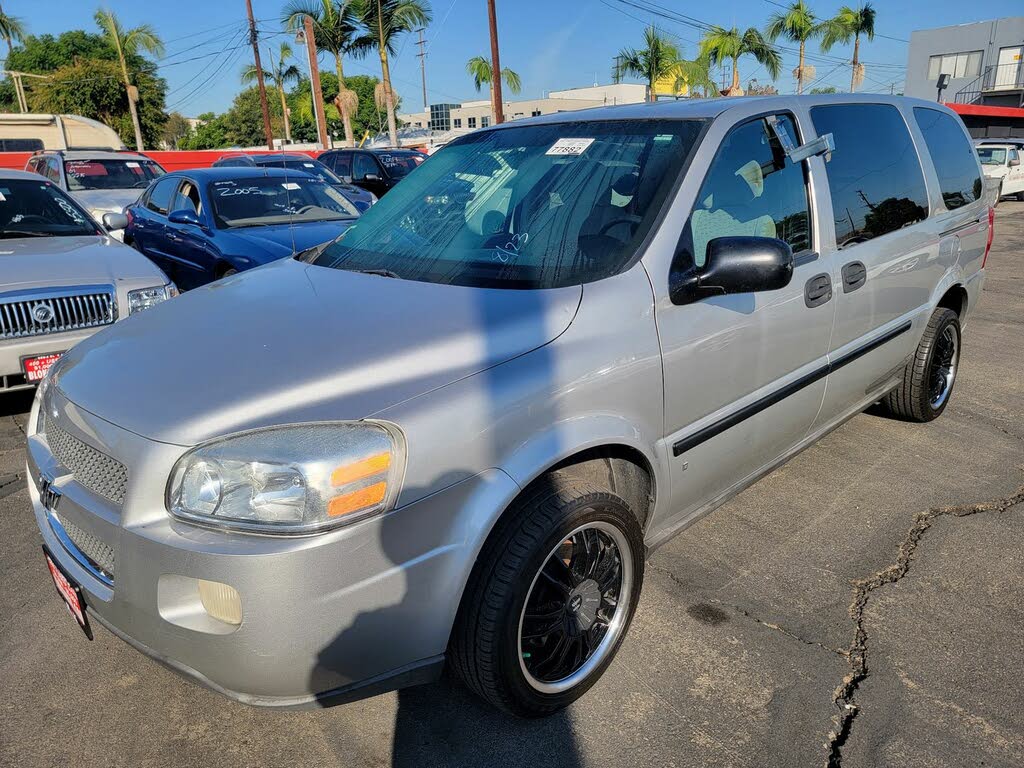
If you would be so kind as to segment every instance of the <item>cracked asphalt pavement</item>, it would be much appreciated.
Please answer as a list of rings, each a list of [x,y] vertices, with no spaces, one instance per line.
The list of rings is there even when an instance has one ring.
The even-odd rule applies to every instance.
[[[929,425],[904,424],[871,412],[859,416],[657,551],[649,563],[643,597],[629,637],[609,671],[587,696],[564,713],[541,721],[507,720],[447,680],[322,711],[282,712],[247,708],[186,682],[100,629],[89,644],[58,602],[44,565],[23,479],[23,426],[31,399],[15,394],[0,399],[0,764],[4,766],[413,766],[906,766],[1024,766],[1024,715],[1018,693],[1024,684],[1024,502],[1024,203],[1003,202],[997,210],[996,236],[983,297],[965,332],[961,372],[946,415]]]

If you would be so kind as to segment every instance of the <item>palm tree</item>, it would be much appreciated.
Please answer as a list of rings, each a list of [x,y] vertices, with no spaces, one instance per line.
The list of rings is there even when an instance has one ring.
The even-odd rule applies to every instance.
[[[331,54],[335,60],[339,91],[333,102],[341,115],[347,146],[354,146],[352,118],[358,111],[358,95],[347,87],[344,75],[343,61],[344,55],[362,55],[372,44],[372,40],[362,33],[356,6],[352,0],[293,0],[284,8],[282,22],[289,31],[296,31],[303,28],[306,16],[312,20],[317,49]]]
[[[269,69],[263,69],[263,78],[273,83],[279,94],[283,118],[285,138],[286,143],[291,143],[290,123],[285,93],[286,86],[292,83],[298,83],[302,77],[300,71],[294,63],[287,63],[293,54],[291,46],[286,42],[281,42],[276,63],[273,50],[268,50]],[[256,66],[250,63],[242,72],[241,79],[244,84],[251,84],[257,82]]]
[[[797,93],[802,94],[805,80],[814,76],[814,67],[805,66],[805,46],[808,40],[824,35],[826,25],[818,22],[814,14],[803,0],[796,0],[790,6],[781,11],[773,13],[769,18],[766,34],[769,39],[775,42],[780,36],[799,44],[799,63],[793,74],[797,77]]]
[[[493,105],[493,73],[491,61],[482,56],[475,56],[466,63],[466,71],[473,79],[475,88],[478,93],[484,84],[488,84],[491,94],[491,101]],[[521,91],[521,81],[518,73],[506,67],[502,69],[501,74],[502,79],[512,93],[518,95]],[[493,113],[491,117],[492,123],[495,119]]]
[[[145,24],[129,29],[124,29],[113,12],[107,9],[100,9],[95,14],[94,18],[109,43],[117,52],[127,93],[129,109],[134,127],[136,146],[139,151],[143,150],[142,131],[137,108],[138,90],[131,82],[127,65],[127,57],[139,55],[140,50],[158,57],[165,55],[163,43],[151,25]]]
[[[21,19],[17,17],[7,15],[0,6],[0,34],[7,44],[9,53],[13,52],[13,42],[22,42],[26,33],[26,29]]]
[[[357,15],[363,25],[373,37],[380,58],[384,101],[387,112],[389,139],[392,146],[398,146],[397,127],[395,112],[396,96],[391,83],[389,56],[396,55],[396,43],[399,37],[429,23],[432,17],[428,0],[353,0]]]
[[[632,74],[645,80],[647,87],[647,100],[656,101],[655,85],[658,81],[674,74],[680,59],[678,47],[658,32],[655,27],[651,26],[644,30],[644,48],[639,50],[628,48],[621,49],[618,55],[618,72]]]
[[[852,38],[854,45],[850,91],[854,92],[863,80],[864,68],[859,59],[859,46],[861,34],[865,36],[869,41],[873,40],[876,12],[869,1],[859,8],[842,7],[834,18],[826,22],[821,47],[826,54],[837,43],[848,44]]]
[[[711,65],[719,65],[730,59],[732,64],[732,84],[726,95],[743,95],[740,80],[738,65],[739,59],[746,55],[751,55],[765,68],[774,81],[779,75],[782,63],[780,54],[762,35],[756,28],[751,27],[742,33],[735,27],[728,29],[713,25],[705,34],[701,42],[701,57],[707,59]]]
[[[711,73],[711,62],[707,56],[702,55],[691,61],[683,59],[679,60],[675,73],[676,77],[673,90],[679,93],[684,87],[688,89],[690,96],[694,96],[694,90],[698,88],[701,90],[703,97],[715,97],[719,95],[718,87]]]

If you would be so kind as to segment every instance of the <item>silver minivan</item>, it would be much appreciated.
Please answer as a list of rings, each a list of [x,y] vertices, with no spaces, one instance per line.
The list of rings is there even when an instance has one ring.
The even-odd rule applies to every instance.
[[[71,350],[52,370],[33,407],[27,444],[31,498],[53,581],[85,631],[100,623],[145,653],[237,700],[262,706],[321,705],[433,679],[446,663],[472,690],[507,712],[529,716],[551,713],[581,696],[610,664],[629,627],[641,591],[646,557],[665,541],[866,407],[881,400],[897,418],[923,422],[936,418],[949,403],[961,355],[961,328],[978,299],[993,226],[977,158],[962,123],[949,109],[922,100],[860,95],[699,100],[603,108],[509,123],[458,138],[417,169],[335,242],[197,290],[102,332]]]

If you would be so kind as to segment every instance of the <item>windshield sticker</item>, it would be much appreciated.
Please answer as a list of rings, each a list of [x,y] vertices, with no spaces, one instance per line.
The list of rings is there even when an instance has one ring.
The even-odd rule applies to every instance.
[[[259,194],[261,191],[259,186],[253,186],[255,187],[235,188],[227,187],[229,188],[218,189],[218,197],[225,197],[239,195]]]
[[[126,161],[126,166],[130,168],[139,168],[140,166],[141,165],[137,162],[131,161]]]
[[[506,264],[519,255],[521,247],[525,246],[529,238],[529,233],[517,233],[511,237],[504,247],[499,246],[495,248],[494,260]]]
[[[284,189],[289,190],[300,190],[300,185],[296,183],[292,182],[286,182],[281,185]]]
[[[310,163],[306,162],[308,163],[303,163],[303,166],[306,167],[310,168],[314,168],[316,166],[312,163]]]
[[[79,212],[69,203],[65,200],[61,199],[57,199],[57,202],[60,208],[71,218],[77,223],[81,224],[85,223],[85,220]]]
[[[594,142],[594,138],[563,138],[556,141],[554,145],[545,153],[546,155],[563,156],[579,156]]]

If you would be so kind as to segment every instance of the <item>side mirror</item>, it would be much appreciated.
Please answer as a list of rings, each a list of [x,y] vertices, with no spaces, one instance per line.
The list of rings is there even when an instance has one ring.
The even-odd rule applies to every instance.
[[[793,256],[791,247],[783,241],[775,238],[744,236],[731,236],[712,239],[708,244],[706,264],[702,267],[691,267],[680,272],[673,271],[670,278],[670,295],[674,304],[688,304],[711,296],[777,290],[789,285],[793,271]]]
[[[129,223],[128,217],[122,213],[105,213],[102,217],[103,226],[109,231],[113,231],[125,229]]]
[[[1019,158],[1017,159],[1010,159],[1008,165],[1011,167],[1019,166],[1020,164],[1020,160]]]
[[[375,182],[381,180],[381,178],[378,174],[374,173],[368,173],[363,176],[361,180],[366,181]]]
[[[185,209],[179,209],[171,212],[168,216],[168,221],[171,223],[202,227],[202,223],[195,212]]]

